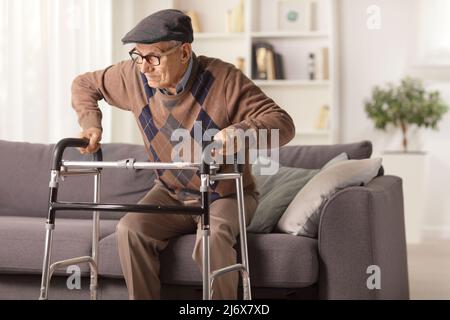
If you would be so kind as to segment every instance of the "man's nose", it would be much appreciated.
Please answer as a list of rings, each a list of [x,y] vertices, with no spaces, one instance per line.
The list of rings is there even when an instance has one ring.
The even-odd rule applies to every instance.
[[[148,63],[146,59],[143,59],[141,66],[141,72],[143,73],[147,73],[145,72],[151,71],[152,67],[153,67],[152,65]]]

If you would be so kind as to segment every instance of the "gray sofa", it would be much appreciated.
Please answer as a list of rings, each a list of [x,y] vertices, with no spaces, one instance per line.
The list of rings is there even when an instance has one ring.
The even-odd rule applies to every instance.
[[[402,181],[399,177],[385,175],[381,172],[367,186],[349,187],[335,194],[322,209],[318,239],[276,233],[248,235],[250,267],[254,299],[409,299],[403,208]],[[0,141],[0,299],[38,299],[44,244],[44,225],[47,212],[48,190],[52,145],[47,145]],[[162,298],[193,299],[201,298],[201,275],[191,258],[195,235],[186,235],[172,241],[161,257]],[[126,299],[127,295],[116,248],[115,225],[122,214],[102,212],[99,263],[99,299]],[[52,261],[90,254],[91,244],[91,214],[87,212],[57,212]],[[283,147],[280,151],[281,165],[308,168],[319,168],[336,155],[344,151],[353,159],[370,158],[372,150],[371,142],[364,141],[359,143],[327,146],[297,146]],[[105,169],[102,176],[101,200],[110,203],[136,203],[152,185],[154,177],[152,172]],[[89,299],[88,267],[83,264],[81,290],[69,290],[66,285],[68,275],[62,269],[52,278],[49,299]],[[91,201],[93,189],[92,177],[72,177],[60,184],[59,199],[69,201]],[[120,144],[104,144],[103,149],[104,161],[114,161],[131,157],[141,161],[147,161],[143,146]],[[366,269],[371,265],[379,265],[381,272],[381,289],[368,289],[367,280],[370,275]],[[74,149],[67,149],[63,159],[91,159],[81,155]]]

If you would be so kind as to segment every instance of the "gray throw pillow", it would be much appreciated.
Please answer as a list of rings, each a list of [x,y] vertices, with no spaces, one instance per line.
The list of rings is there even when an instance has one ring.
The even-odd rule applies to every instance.
[[[287,167],[280,167],[276,173],[268,176],[260,175],[262,164],[266,164],[271,160],[263,159],[260,159],[253,165],[252,170],[255,177],[256,186],[259,193],[259,203],[252,220],[247,229],[248,232],[257,233],[271,233],[279,219],[293,199],[307,182],[317,174],[321,170],[317,169],[310,169]],[[343,153],[328,162],[324,167],[328,166],[341,161],[348,160],[347,154]]]
[[[323,205],[333,194],[342,189],[351,186],[366,184],[372,180],[378,173],[382,162],[381,158],[374,159],[354,160],[349,160],[336,163],[323,169],[308,182],[298,193],[292,201],[278,222],[277,229],[290,234],[306,236],[315,238],[318,234],[318,226],[320,218],[320,212]]]

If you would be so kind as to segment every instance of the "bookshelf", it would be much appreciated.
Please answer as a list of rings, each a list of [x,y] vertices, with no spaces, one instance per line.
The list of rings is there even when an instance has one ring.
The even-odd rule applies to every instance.
[[[203,32],[201,33],[196,33],[195,36],[195,40],[214,40],[216,39],[229,40],[233,39],[238,40],[244,40],[246,34],[242,33],[228,33],[224,32],[212,33]]]
[[[253,80],[255,84],[256,84],[261,87],[287,87],[291,86],[295,87],[310,86],[308,87],[317,86],[329,86],[331,81],[327,80]]]
[[[329,37],[329,34],[324,32],[311,31],[309,32],[302,32],[282,31],[274,31],[270,32],[251,32],[251,37],[254,38],[325,38]]]
[[[338,142],[339,122],[337,81],[338,77],[337,58],[337,8],[334,0],[245,0],[166,0],[133,0],[141,3],[135,22],[155,11],[165,8],[173,8],[188,12],[194,12],[199,30],[194,35],[193,51],[198,55],[212,56],[237,65],[238,57],[244,60],[243,71],[269,96],[292,116],[296,126],[297,135],[289,144],[328,144]],[[284,67],[284,79],[263,80],[252,77],[255,59],[253,49],[254,45],[261,42],[269,43],[281,56]],[[300,28],[280,28],[281,6],[293,6],[294,12],[301,3],[308,3],[309,27],[306,31]],[[316,69],[325,62],[319,63],[321,48],[328,48],[328,58],[326,62],[328,69],[328,77],[324,78],[317,75],[313,81],[309,79],[308,68],[308,56],[312,52],[316,54]],[[241,23],[235,24],[238,16],[242,16]]]

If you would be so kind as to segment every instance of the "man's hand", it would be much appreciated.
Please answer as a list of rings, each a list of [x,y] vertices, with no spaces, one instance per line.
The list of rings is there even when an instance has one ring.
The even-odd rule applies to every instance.
[[[94,127],[85,130],[79,134],[79,138],[85,138],[89,139],[89,145],[85,148],[78,148],[81,154],[95,153],[100,147],[102,145],[98,142],[100,142],[102,138],[102,130],[98,128]]]
[[[236,129],[230,127],[223,129],[214,136],[214,141],[222,146],[221,150],[217,150],[219,155],[229,155],[237,153],[242,149],[244,145],[244,141],[240,141],[243,137],[237,134]],[[212,156],[216,156],[215,155],[214,149]]]

